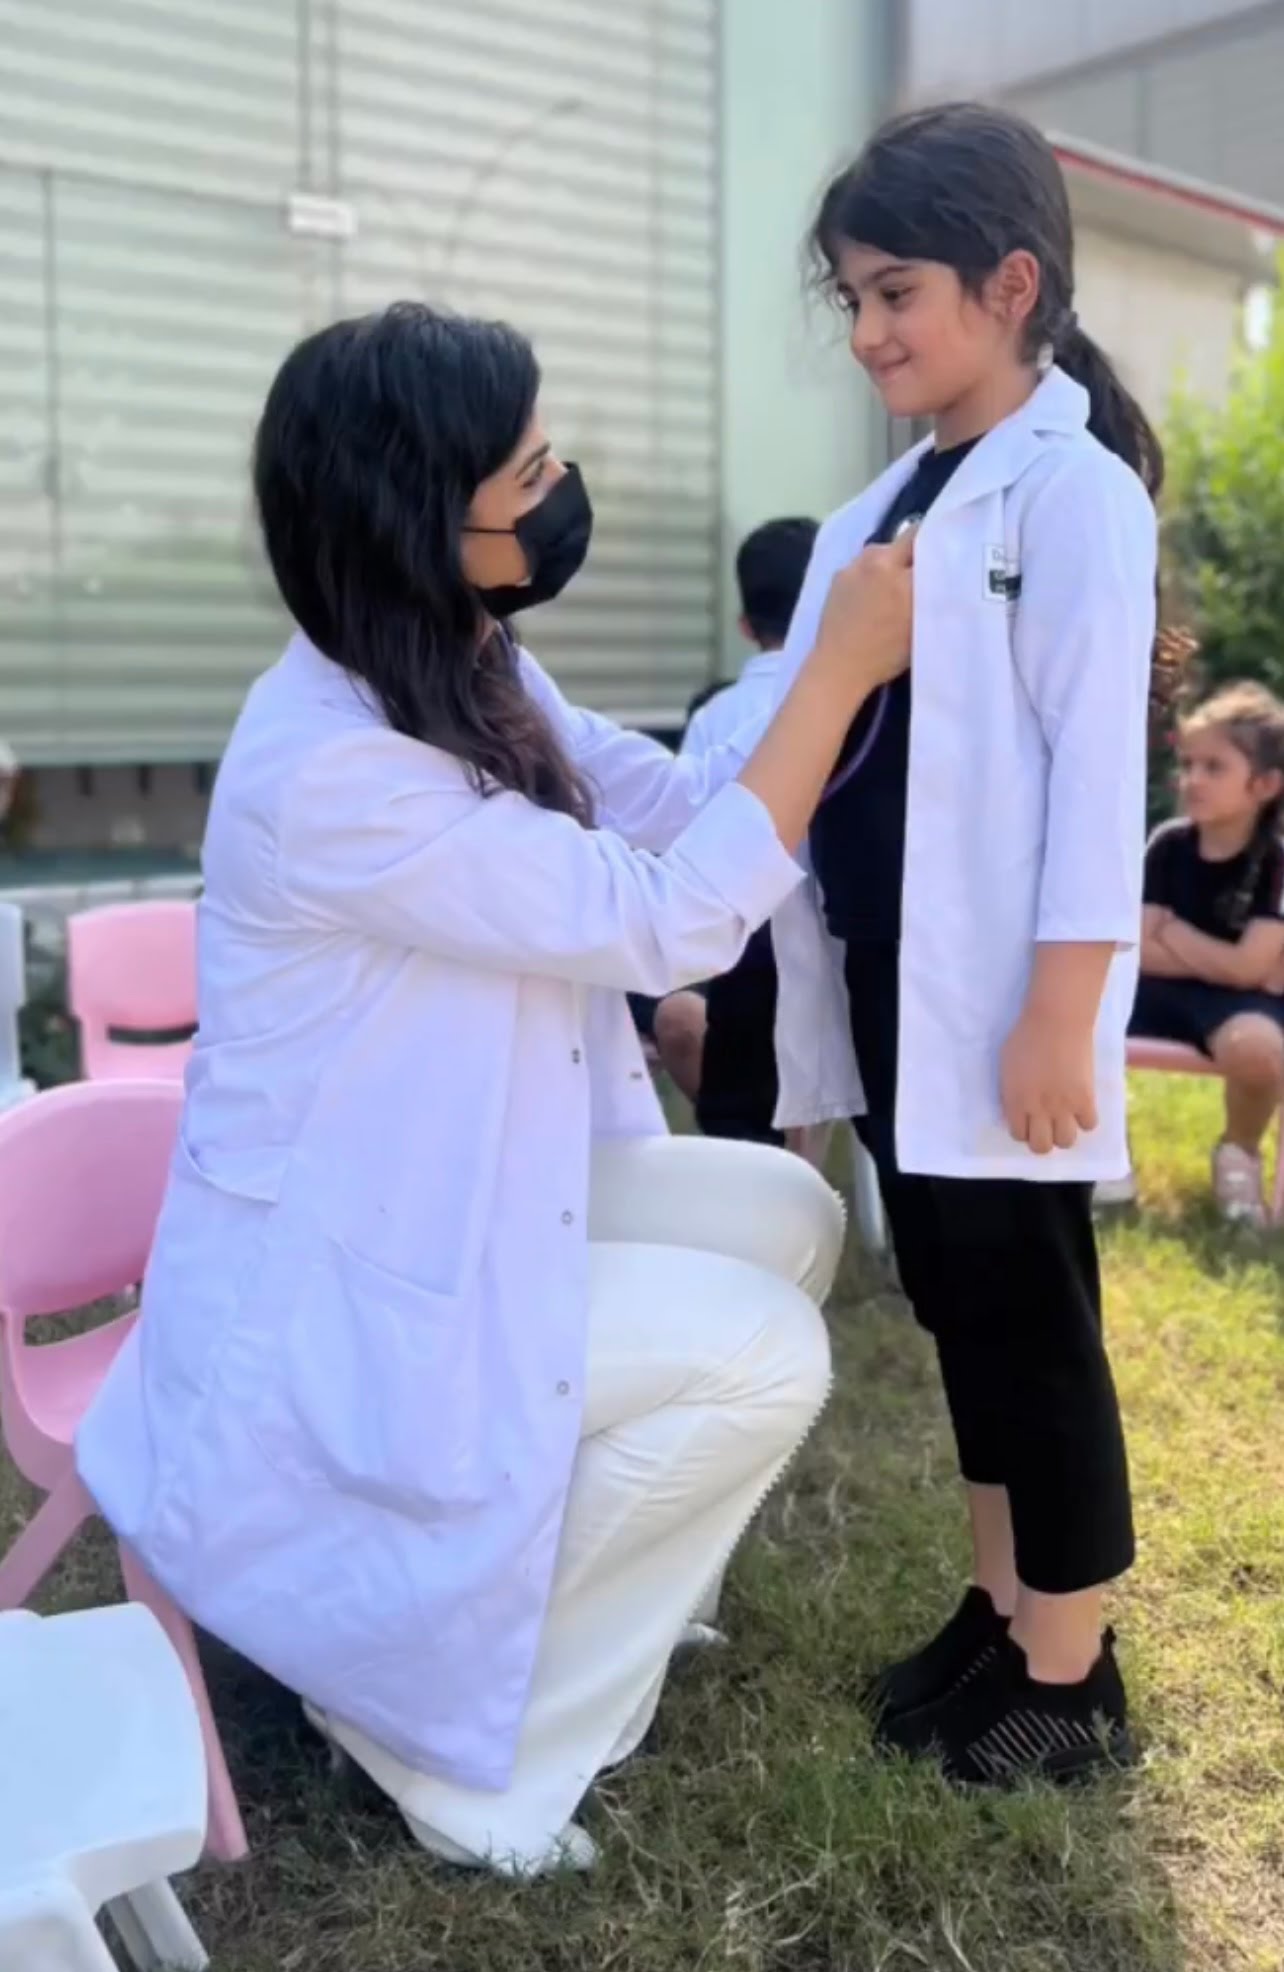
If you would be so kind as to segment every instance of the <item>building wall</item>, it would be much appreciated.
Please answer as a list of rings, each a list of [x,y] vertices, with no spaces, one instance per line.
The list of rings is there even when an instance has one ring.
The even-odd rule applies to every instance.
[[[722,339],[721,344],[724,663],[736,653],[731,566],[735,545],[751,527],[776,514],[826,514],[857,491],[883,460],[886,430],[867,381],[854,370],[840,319],[803,293],[801,246],[820,191],[832,169],[858,148],[889,102],[892,82],[889,18],[897,0],[866,0],[862,6],[835,4],[835,0],[736,0],[722,8]]]
[[[164,0],[63,0],[49,8],[0,1],[0,259],[6,267],[6,325],[0,336],[0,401],[17,410],[18,454],[0,446],[0,723],[26,758],[44,763],[174,761],[217,754],[249,680],[280,645],[283,624],[258,558],[246,473],[251,432],[271,376],[291,343],[320,323],[408,297],[514,321],[533,338],[545,370],[544,412],[563,452],[584,462],[598,516],[594,558],[566,604],[539,618],[540,641],[569,690],[627,718],[677,711],[711,662],[718,590],[718,8],[715,0]]]
[[[1014,87],[1030,79],[1089,64],[1112,60],[1144,43],[1170,39],[1211,27],[1224,27],[1263,11],[1261,0],[1071,0],[1055,7],[1032,0],[904,0],[904,51],[909,81],[915,93],[937,94],[954,90],[985,94]]]
[[[102,0],[72,0],[48,9],[0,0],[0,257],[12,273],[0,341],[0,397],[16,436],[0,453],[0,726],[45,778],[32,840],[51,849],[113,840],[165,851],[198,835],[204,795],[188,763],[216,758],[246,682],[277,648],[282,626],[258,562],[246,482],[248,439],[272,369],[302,329],[404,293],[507,315],[534,332],[547,373],[547,409],[563,447],[586,462],[600,516],[592,564],[565,602],[531,620],[539,648],[575,695],[642,722],[675,715],[700,679],[736,660],[728,565],[742,532],[774,512],[829,510],[861,484],[881,457],[880,425],[835,321],[803,306],[798,247],[826,171],[861,142],[888,95],[887,0],[794,0],[479,0]],[[288,199],[299,188],[350,207],[355,237],[314,237],[286,225]]]
[[[1242,283],[1238,276],[1191,257],[1081,226],[1077,236],[1077,310],[1086,329],[1111,355],[1125,381],[1154,421],[1160,420],[1179,381],[1206,398],[1217,400],[1225,393],[1242,322]]]
[[[905,88],[915,98],[960,94],[1003,95],[1046,129],[1090,141],[1264,200],[1284,204],[1284,117],[1279,108],[1284,75],[1284,0],[1081,0],[1057,6],[1033,5],[1030,0],[906,0],[902,74]]]

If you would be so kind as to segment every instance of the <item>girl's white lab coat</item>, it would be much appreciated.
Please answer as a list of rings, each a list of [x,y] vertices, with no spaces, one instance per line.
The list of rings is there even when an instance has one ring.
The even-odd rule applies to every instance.
[[[897,1148],[903,1170],[942,1176],[1097,1180],[1126,1171],[1125,1038],[1136,982],[1143,854],[1148,693],[1155,619],[1156,515],[1140,479],[1087,432],[1088,395],[1060,370],[1050,370],[1025,406],[979,441],[927,514],[915,547],[909,784],[903,904]],[[998,1099],[1000,1049],[1023,1007],[1036,941],[1117,944],[1095,1036],[1099,1127],[1071,1149],[1040,1159],[1010,1138]],[[825,931],[813,883],[791,895],[772,925],[780,978],[777,1032],[782,1127],[860,1113],[864,1105],[851,1041],[841,951]],[[832,577],[867,541],[917,461],[911,453],[822,528],[785,650],[782,691],[810,650]]]
[[[511,1768],[579,1436],[586,1349],[589,1140],[664,1129],[621,990],[658,994],[725,968],[800,877],[760,803],[728,777],[743,757],[734,746],[694,764],[568,705],[529,658],[525,677],[599,795],[602,828],[589,832],[510,793],[480,798],[453,758],[391,733],[347,676],[299,638],[251,694],[220,771],[207,838],[200,929],[201,1020],[175,1168],[144,1293],[144,1313],[79,1434],[78,1467],[108,1519],[191,1616],[282,1680],[420,1769],[480,1787],[503,1787]]]

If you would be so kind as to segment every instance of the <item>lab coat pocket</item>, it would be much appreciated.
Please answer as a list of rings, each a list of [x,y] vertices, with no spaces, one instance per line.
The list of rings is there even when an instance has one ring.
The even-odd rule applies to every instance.
[[[473,1327],[463,1297],[439,1294],[371,1262],[337,1241],[327,1240],[322,1254],[303,1271],[285,1337],[283,1402],[303,1476],[396,1513],[424,1520],[474,1503],[479,1496],[483,1448],[469,1426],[470,1408],[461,1399],[473,1380],[468,1368]]]

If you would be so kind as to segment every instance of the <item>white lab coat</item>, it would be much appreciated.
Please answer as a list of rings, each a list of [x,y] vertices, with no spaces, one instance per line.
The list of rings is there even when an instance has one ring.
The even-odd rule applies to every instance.
[[[682,754],[699,756],[734,739],[743,738],[748,728],[764,729],[774,711],[777,700],[781,654],[778,650],[756,651],[747,658],[736,679],[704,703],[691,718],[682,738]]]
[[[903,908],[897,1150],[903,1170],[944,1176],[1100,1180],[1126,1171],[1125,1032],[1135,990],[1141,901],[1149,676],[1155,620],[1156,512],[1139,478],[1087,432],[1087,393],[1055,367],[1021,409],[981,439],[928,512],[915,548],[909,784]],[[1099,941],[1117,944],[1095,1034],[1099,1127],[1072,1148],[1041,1159],[1011,1139],[999,1106],[999,1052],[1024,1003],[1036,942]],[[850,1034],[841,950],[826,934],[813,882],[790,897],[772,922],[780,980],[777,1033],[782,1128],[860,1113],[864,1106]],[[911,452],[822,528],[785,649],[782,692],[811,648],[833,574],[863,547],[916,462]],[[1019,600],[1004,600],[1004,582],[1020,579]]]
[[[743,757],[733,745],[696,764],[569,706],[529,657],[524,675],[599,795],[602,826],[593,832],[510,793],[480,797],[452,757],[392,733],[356,685],[300,637],[252,692],[226,754],[211,808],[200,919],[200,1024],[174,1172],[144,1293],[143,1315],[80,1430],[78,1468],[111,1523],[196,1621],[415,1768],[473,1786],[503,1788],[510,1774],[580,1432],[586,1348],[590,1139],[663,1130],[622,990],[659,994],[725,968],[800,876],[757,798],[727,779]]]

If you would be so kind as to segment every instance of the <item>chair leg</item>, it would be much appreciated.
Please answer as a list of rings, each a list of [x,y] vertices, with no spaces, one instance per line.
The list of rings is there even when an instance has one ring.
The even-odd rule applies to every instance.
[[[209,1790],[209,1815],[206,1846],[210,1855],[223,1862],[237,1862],[248,1855],[248,1841],[210,1703],[191,1625],[124,1543],[118,1544],[126,1589],[130,1599],[144,1604],[156,1616],[183,1664],[198,1712],[206,1756]]]
[[[15,1886],[0,1888],[0,1966],[26,1972],[36,1972],[36,1968],[57,1968],[57,1972],[117,1972],[117,1964],[79,1892],[66,1877],[33,1881],[26,1879]]]
[[[868,1251],[881,1256],[886,1250],[888,1244],[885,1220],[875,1163],[852,1127],[852,1182],[854,1219],[862,1243]]]
[[[204,1972],[210,1962],[196,1932],[167,1880],[160,1880],[108,1902],[105,1906],[129,1961],[140,1972]]]
[[[0,1611],[20,1608],[52,1567],[85,1521],[98,1511],[73,1468],[69,1467],[0,1562]]]

